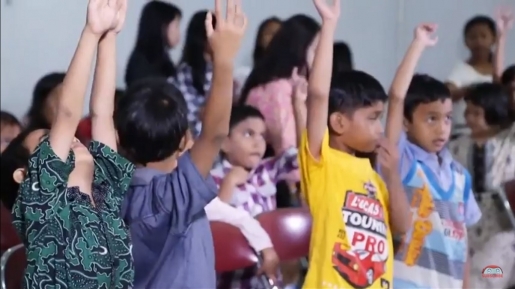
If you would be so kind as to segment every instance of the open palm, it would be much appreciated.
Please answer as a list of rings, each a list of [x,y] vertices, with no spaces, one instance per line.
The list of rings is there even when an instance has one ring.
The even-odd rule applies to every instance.
[[[317,10],[321,16],[324,20],[331,20],[335,21],[339,18],[340,14],[340,0],[331,0],[333,4],[329,5],[326,0],[314,0],[314,3]]]
[[[501,33],[505,33],[506,32],[513,27],[514,23],[514,14],[512,10],[508,8],[506,9],[500,9],[498,10],[496,20],[498,28]]]
[[[93,33],[98,34],[103,34],[109,30],[115,28],[117,23],[117,16],[118,12],[117,7],[117,0],[90,0],[88,6],[87,24]]]

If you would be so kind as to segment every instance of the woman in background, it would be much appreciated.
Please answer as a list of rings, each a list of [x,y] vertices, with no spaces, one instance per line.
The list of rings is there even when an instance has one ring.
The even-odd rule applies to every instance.
[[[266,19],[259,25],[258,30],[256,36],[255,44],[252,56],[253,62],[254,67],[262,57],[265,51],[272,39],[281,27],[282,21],[278,18],[274,16]],[[236,98],[238,98],[240,94],[244,84],[248,76],[252,70],[252,67],[246,66],[238,68],[235,72],[235,86]]]
[[[466,23],[463,33],[465,44],[470,51],[470,55],[467,61],[458,63],[454,68],[447,80],[447,84],[450,90],[454,104],[453,109],[453,124],[452,137],[455,138],[461,135],[471,133],[467,127],[464,115],[466,105],[463,99],[466,89],[472,84],[484,82],[492,82],[494,70],[492,49],[495,43],[497,35],[496,25],[493,19],[487,16],[475,16]]]
[[[46,75],[39,79],[35,86],[33,93],[32,102],[28,112],[27,113],[25,119],[27,128],[39,128],[50,129],[51,124],[55,115],[58,96],[65,74],[60,72],[54,72]]]
[[[136,43],[135,47],[130,56],[125,73],[125,81],[127,86],[142,78],[153,77],[174,77],[176,73],[176,68],[169,54],[170,50],[174,48],[180,41],[180,24],[182,13],[178,7],[172,4],[161,1],[149,1],[144,7],[141,14]]]
[[[194,136],[198,136],[201,129],[201,122],[200,117],[202,109],[206,101],[207,94],[211,87],[213,71],[212,62],[211,50],[208,43],[205,28],[205,21],[208,10],[202,10],[194,14],[191,19],[187,29],[185,43],[183,50],[181,61],[178,68],[175,84],[182,93],[187,103],[188,109],[188,120]],[[212,20],[216,23],[216,18]]]

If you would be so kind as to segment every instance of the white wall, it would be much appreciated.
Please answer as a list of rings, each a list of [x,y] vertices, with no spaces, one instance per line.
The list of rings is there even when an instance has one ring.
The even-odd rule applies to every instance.
[[[507,4],[515,9],[515,0],[442,0],[420,1],[394,0],[385,1],[365,0],[342,0],[342,8],[343,14],[337,32],[337,38],[348,42],[352,46],[357,67],[376,76],[387,87],[393,76],[396,66],[411,38],[413,29],[417,23],[424,21],[437,21],[440,25],[440,42],[438,46],[427,53],[421,62],[419,70],[444,79],[455,63],[467,56],[462,44],[461,31],[465,20],[478,13],[493,15],[496,5]],[[30,103],[32,90],[35,83],[42,75],[51,71],[64,71],[69,63],[85,19],[86,0],[79,1],[61,0],[1,0],[1,110],[8,110],[19,116],[24,114]],[[254,43],[255,32],[261,20],[271,15],[275,15],[284,18],[296,13],[305,13],[317,17],[311,0],[245,0],[244,4],[250,20],[248,32],[238,59],[238,64],[245,65],[250,63],[250,56]],[[139,15],[141,8],[147,0],[130,0],[126,28],[119,36],[118,47],[118,85],[123,88],[123,76],[126,62],[134,43]],[[199,9],[206,9],[212,7],[212,0],[173,0],[182,8],[184,15],[182,26],[184,31],[191,15]],[[508,63],[515,63],[515,32],[510,38],[507,59]],[[181,49],[176,49],[173,53],[174,58],[178,59]]]

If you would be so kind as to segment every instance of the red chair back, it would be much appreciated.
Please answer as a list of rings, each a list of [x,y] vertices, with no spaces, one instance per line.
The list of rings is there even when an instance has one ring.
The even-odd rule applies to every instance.
[[[258,258],[256,254],[250,246],[248,242],[238,228],[223,222],[210,222],[215,251],[215,269],[217,273],[231,272],[234,271],[252,266],[258,263]]]
[[[17,233],[12,224],[12,219],[11,214],[0,202],[0,214],[1,212],[0,219],[0,251],[3,252],[12,247],[21,243]]]
[[[22,288],[22,283],[25,270],[26,266],[26,258],[25,249],[22,244],[20,244],[6,251],[2,256],[2,266],[1,270],[2,276],[2,289],[18,289]]]
[[[514,180],[507,182],[505,185],[505,193],[508,201],[511,207],[512,212],[514,215],[515,217],[515,180]]]
[[[257,218],[261,225],[269,235],[276,251],[281,261],[296,260],[308,256],[310,239],[311,234],[312,220],[309,210],[306,208],[285,208],[259,214]]]

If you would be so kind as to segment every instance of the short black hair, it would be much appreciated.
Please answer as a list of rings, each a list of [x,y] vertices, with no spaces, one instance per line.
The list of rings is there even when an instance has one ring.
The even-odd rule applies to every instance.
[[[511,85],[511,83],[515,81],[515,64],[510,66],[503,72],[503,73],[501,77],[501,83],[504,85]]]
[[[329,96],[329,107],[328,114],[330,115],[335,112],[353,113],[357,109],[371,106],[378,102],[385,102],[387,99],[387,95],[384,89],[378,80],[369,74],[361,71],[341,71],[332,76],[331,84],[331,88]]]
[[[259,118],[263,120],[264,120],[264,117],[262,113],[256,108],[252,106],[243,104],[244,105],[237,105],[233,106],[231,113],[231,115],[229,125],[231,131],[235,126],[249,118]]]
[[[448,88],[444,83],[426,74],[417,74],[413,76],[413,77],[409,86],[405,100],[404,109],[404,117],[410,121],[412,121],[413,113],[417,107],[421,104],[426,104],[437,101],[444,101],[451,98],[450,90]]]
[[[491,126],[497,126],[504,127],[511,123],[511,113],[510,96],[505,88],[501,84],[485,83],[480,83],[472,86],[468,89],[464,97],[464,100],[471,103],[476,106],[481,107],[484,111],[484,117],[487,124]]]
[[[466,37],[468,33],[471,29],[477,25],[486,25],[489,29],[494,37],[498,36],[497,35],[496,23],[495,22],[491,17],[484,15],[477,15],[467,21],[464,27],[463,32],[464,37]]]
[[[65,77],[65,73],[61,72],[54,72],[46,75],[39,79],[35,86],[33,91],[32,102],[28,112],[27,113],[28,120],[29,122],[27,126],[35,128],[44,128],[49,129],[51,125],[44,115],[45,104],[52,91],[63,82]]]
[[[181,141],[188,132],[187,105],[181,92],[164,78],[150,78],[136,81],[119,101],[115,113],[115,125],[118,132],[120,146],[131,160],[139,164],[145,165],[150,162],[162,161],[169,157],[180,148]]]
[[[0,111],[0,121],[2,125],[17,126],[21,127],[21,124],[17,118],[12,114],[6,111]]]

